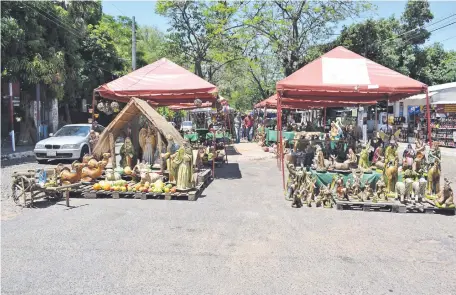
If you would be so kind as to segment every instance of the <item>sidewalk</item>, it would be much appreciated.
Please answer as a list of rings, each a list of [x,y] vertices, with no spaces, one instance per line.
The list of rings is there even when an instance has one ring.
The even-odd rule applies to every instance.
[[[14,153],[11,146],[2,147],[1,150],[1,160],[5,160],[21,158],[30,157],[34,156],[33,150],[35,146],[26,145],[28,146],[16,146]]]

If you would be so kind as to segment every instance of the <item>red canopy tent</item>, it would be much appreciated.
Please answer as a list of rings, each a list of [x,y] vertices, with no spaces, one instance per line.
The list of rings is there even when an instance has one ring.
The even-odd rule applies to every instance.
[[[283,179],[283,185],[285,186],[281,128],[281,114],[282,104],[287,105],[289,101],[308,101],[311,105],[324,107],[327,102],[355,102],[359,104],[381,100],[396,101],[409,96],[420,93],[426,93],[428,126],[428,137],[431,142],[430,127],[430,111],[427,85],[396,72],[355,53],[343,47],[339,46],[318,58],[276,84],[278,117],[279,143],[279,154]]]
[[[347,107],[360,105],[368,105],[375,104],[378,100],[358,101],[346,101],[324,100],[313,100],[307,99],[299,100],[287,98],[282,97],[282,109],[304,109],[311,108],[334,107]],[[268,108],[277,109],[277,94],[275,94],[270,97],[258,103],[253,107],[257,108]]]
[[[185,110],[191,110],[201,108],[205,108],[212,107],[213,104],[209,102],[205,102],[207,103],[203,103],[199,106],[198,106],[193,103],[184,103],[172,105],[169,105],[168,108],[174,111]]]
[[[183,103],[191,103],[198,98],[205,102],[214,102],[217,98],[217,87],[169,60],[165,58],[163,58],[151,64],[150,64],[108,83],[102,85],[93,91],[104,98],[124,102],[128,102],[131,97],[137,97],[151,102],[161,106],[176,105]]]

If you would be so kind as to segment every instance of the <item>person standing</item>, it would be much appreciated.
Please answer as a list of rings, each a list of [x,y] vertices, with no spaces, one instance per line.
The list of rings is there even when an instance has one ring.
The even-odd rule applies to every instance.
[[[246,136],[249,142],[251,141],[251,130],[253,126],[253,120],[250,114],[249,115],[245,117],[244,122],[245,127],[246,131]]]
[[[240,142],[241,132],[241,118],[239,114],[240,113],[237,113],[234,119],[235,137],[235,142],[238,143]]]

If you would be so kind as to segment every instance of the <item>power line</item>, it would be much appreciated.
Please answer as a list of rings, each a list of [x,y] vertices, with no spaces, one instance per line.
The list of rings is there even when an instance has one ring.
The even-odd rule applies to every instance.
[[[110,2],[110,4],[116,8],[116,10],[120,12],[120,15],[124,15],[124,13],[115,5],[113,4],[115,3]]]
[[[442,43],[446,41],[451,39],[456,38],[456,35],[455,35],[453,36],[452,36],[443,40],[437,41],[435,42]]]

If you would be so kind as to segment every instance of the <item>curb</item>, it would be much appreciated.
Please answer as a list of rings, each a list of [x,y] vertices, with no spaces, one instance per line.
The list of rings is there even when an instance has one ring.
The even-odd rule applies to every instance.
[[[24,152],[21,152],[13,153],[2,155],[1,156],[1,160],[8,160],[22,158],[31,157],[35,156],[34,152],[32,151],[28,151]]]

